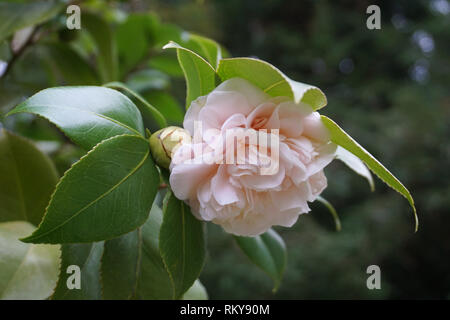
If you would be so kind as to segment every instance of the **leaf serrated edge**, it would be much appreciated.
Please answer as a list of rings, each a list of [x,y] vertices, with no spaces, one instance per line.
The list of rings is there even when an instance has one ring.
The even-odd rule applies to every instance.
[[[65,133],[61,126],[57,124],[46,116],[33,112],[29,111],[17,110],[19,108],[26,102],[33,97],[47,90],[52,89],[64,89],[69,87],[72,88],[83,88],[87,87],[96,88],[101,88],[113,91],[124,97],[125,101],[126,100],[134,106],[141,117],[141,122],[143,121],[142,116],[140,112],[138,107],[134,104],[132,100],[123,94],[119,91],[108,87],[100,86],[89,85],[87,86],[59,86],[48,88],[43,89],[37,92],[20,103],[13,108],[9,111],[3,116],[5,118],[12,115],[22,113],[27,113],[32,114],[38,117],[46,120],[51,123],[68,139],[74,144],[79,146],[75,141]],[[134,133],[130,135],[137,135],[144,136],[144,134],[133,128],[114,119],[100,114],[95,112],[88,112],[100,117],[101,118],[107,120],[133,132]],[[91,148],[95,147],[100,143],[112,137],[110,137],[100,141],[95,145]],[[77,110],[76,108],[70,108]],[[82,146],[80,146],[84,149],[86,149]],[[125,134],[130,134],[129,132]],[[121,133],[117,135],[122,135]],[[83,111],[82,109],[78,110]]]
[[[131,137],[136,137],[141,139],[144,141],[149,142],[145,138],[139,135],[125,134],[117,135],[103,140],[99,142],[90,150],[84,155],[68,169],[67,169],[59,180],[55,187],[55,189],[51,196],[48,204],[45,210],[45,212],[40,223],[39,224],[36,229],[37,230],[39,229],[47,215],[49,207],[53,200],[55,194],[67,173],[71,171],[75,166],[88,156],[94,151],[102,144],[118,137],[122,137],[126,136]],[[18,239],[22,242],[29,243],[23,240],[30,238],[32,235],[24,238]],[[70,244],[83,243],[92,243],[96,241],[89,241],[87,242],[74,242]],[[117,237],[117,236],[107,239],[101,241],[105,241],[113,239]],[[44,244],[54,244],[49,242],[41,242]]]
[[[62,272],[62,245],[59,245],[59,253],[60,251],[58,262],[59,260],[59,271],[58,278],[53,289],[51,295],[46,299],[52,300],[55,294],[61,280]]]
[[[105,84],[102,85],[103,87],[120,89],[126,92],[131,95],[147,108],[147,110],[157,119],[155,119],[158,123],[160,127],[160,128],[164,128],[168,126],[167,121],[161,112],[156,108],[152,105],[137,92],[136,92],[123,83],[121,82],[115,81],[113,82],[109,82]]]
[[[102,255],[100,259],[100,261],[99,270],[97,270],[99,274],[99,282],[101,287],[101,276],[100,278],[101,272],[101,258],[103,257],[104,251],[105,241],[98,241],[100,242],[81,243],[85,245],[90,244],[91,246],[88,254],[81,267],[79,266],[82,271],[91,256],[94,249],[95,244],[99,243],[101,242],[103,246]],[[54,300],[54,296],[62,278],[61,276],[63,273],[62,267],[63,263],[62,253],[63,245],[72,245],[70,244],[60,244],[60,253],[61,251],[60,258],[60,273],[58,276],[58,280],[52,294],[52,295],[47,299]],[[64,297],[67,293],[69,291],[66,291],[63,296]],[[102,297],[102,295],[99,296]]]
[[[418,232],[419,223],[416,209],[414,203],[414,201],[409,191],[390,171],[373,156],[341,128],[331,119],[321,114],[321,120],[325,127],[330,131],[329,127],[330,125],[337,129],[352,143],[366,156],[371,159],[390,175],[401,187],[403,192],[400,191],[389,182],[382,178],[376,171],[372,169],[370,164],[368,164],[365,160],[360,158],[375,175],[381,180],[394,190],[404,197],[409,203],[413,210],[414,219],[415,223],[415,232]],[[333,138],[333,134],[330,132],[331,137],[331,141],[339,145],[359,158],[359,156],[354,153],[343,146]]]
[[[340,161],[346,166],[358,175],[367,180],[368,183],[370,188],[370,191],[373,192],[375,191],[375,186],[371,172],[367,166],[362,160],[357,157],[358,160],[361,161],[362,165],[366,168],[369,175],[367,176],[364,175],[352,168],[342,156],[342,155],[338,153],[339,149],[342,149],[350,153],[351,153],[351,155],[356,157],[355,155],[346,149],[339,145],[336,151],[334,159],[336,159]]]

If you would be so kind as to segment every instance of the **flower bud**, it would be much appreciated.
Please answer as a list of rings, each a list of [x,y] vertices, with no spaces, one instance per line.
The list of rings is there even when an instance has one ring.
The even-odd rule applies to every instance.
[[[171,159],[177,148],[179,148],[182,144],[191,142],[191,137],[188,131],[182,128],[174,126],[171,126],[166,128],[159,130],[151,135],[150,140],[150,148],[154,159],[158,165],[164,168],[168,169],[170,165]]]

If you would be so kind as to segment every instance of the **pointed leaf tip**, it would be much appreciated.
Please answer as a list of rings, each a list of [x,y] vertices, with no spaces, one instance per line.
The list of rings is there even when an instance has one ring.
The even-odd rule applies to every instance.
[[[374,157],[349,135],[332,120],[324,115],[321,116],[322,123],[326,126],[330,133],[331,141],[347,150],[364,162],[369,168],[374,173],[384,182],[393,189],[406,198],[413,210],[415,225],[415,232],[417,232],[419,223],[417,213],[412,196],[406,187],[385,167]]]

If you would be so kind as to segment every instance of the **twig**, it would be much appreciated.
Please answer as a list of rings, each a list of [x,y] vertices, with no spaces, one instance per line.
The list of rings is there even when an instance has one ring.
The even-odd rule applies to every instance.
[[[12,67],[24,52],[28,46],[35,42],[34,39],[38,31],[40,30],[40,26],[36,26],[33,31],[29,36],[24,44],[15,52],[13,52],[13,55],[10,61],[8,62],[6,67],[2,75],[0,75],[0,78],[5,78],[6,76],[10,71]]]

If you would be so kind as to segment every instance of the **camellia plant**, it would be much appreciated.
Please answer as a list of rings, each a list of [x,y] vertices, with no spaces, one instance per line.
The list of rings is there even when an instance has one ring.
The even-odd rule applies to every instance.
[[[309,211],[308,203],[318,200],[329,208],[340,228],[336,212],[329,202],[319,195],[328,185],[323,169],[336,157],[375,186],[369,169],[383,181],[406,198],[413,210],[416,230],[418,222],[413,200],[408,190],[377,160],[332,120],[317,112],[327,104],[326,96],[319,88],[290,79],[278,69],[265,61],[252,58],[223,58],[221,46],[208,38],[192,35],[189,49],[172,41],[164,46],[167,51],[175,50],[186,81],[186,112],[182,128],[169,125],[164,113],[124,83],[110,82],[100,86],[66,86],[44,89],[15,107],[7,116],[30,113],[46,119],[55,125],[75,144],[88,151],[58,180],[56,172],[39,176],[40,185],[20,184],[25,187],[20,208],[11,202],[10,211],[21,210],[26,220],[39,225],[36,229],[26,222],[9,222],[0,224],[2,246],[16,246],[17,262],[27,249],[43,261],[48,273],[36,283],[51,283],[52,278],[59,278],[50,296],[54,299],[161,299],[206,298],[204,289],[198,280],[205,262],[206,250],[205,223],[216,223],[232,235],[244,253],[274,280],[274,290],[280,285],[286,262],[286,250],[283,240],[271,226],[291,227],[300,215]],[[26,181],[28,174],[42,172],[41,167],[52,167],[51,163],[28,141],[8,131],[3,131],[0,144],[10,146],[10,158],[16,159],[20,179]],[[2,288],[2,297],[21,297],[21,292],[30,286],[23,274],[14,273],[14,267],[2,266],[2,277],[13,277],[14,286]],[[69,269],[76,265],[81,271],[80,285],[76,290],[70,289],[71,275]],[[276,141],[266,145],[262,140],[236,135],[244,129]],[[144,125],[142,113],[149,114],[160,129],[152,134]],[[52,193],[49,203],[40,203],[45,197],[33,198],[33,191],[42,186],[48,186],[44,193]],[[277,163],[277,169],[262,175],[263,157]],[[33,166],[24,166],[19,162],[25,158],[36,159]],[[235,151],[235,142],[247,151],[241,154]],[[231,133],[238,136],[231,144],[225,138]],[[236,156],[235,162],[223,161],[229,154]],[[0,164],[0,170],[8,170],[5,164]],[[140,103],[138,107],[129,97]]]

